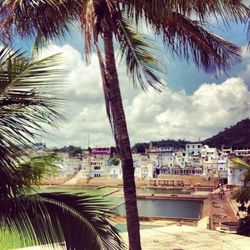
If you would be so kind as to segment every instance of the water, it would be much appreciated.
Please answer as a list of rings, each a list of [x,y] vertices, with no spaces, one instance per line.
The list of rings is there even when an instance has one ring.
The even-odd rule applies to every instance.
[[[155,216],[181,218],[191,218],[195,219],[199,217],[203,203],[202,201],[179,200],[146,200],[138,199],[137,204],[140,217],[141,216],[151,217]],[[122,204],[113,211],[117,213],[125,216],[125,204]]]
[[[150,229],[155,228],[164,227],[161,225],[145,225],[140,223],[140,230],[146,229]],[[118,231],[121,232],[127,232],[127,225],[125,224],[119,224],[121,223],[115,225],[116,229],[120,230]]]
[[[189,194],[192,192],[188,191],[181,189],[176,189],[170,188],[172,189],[160,188],[137,188],[136,192],[140,195],[141,194]]]

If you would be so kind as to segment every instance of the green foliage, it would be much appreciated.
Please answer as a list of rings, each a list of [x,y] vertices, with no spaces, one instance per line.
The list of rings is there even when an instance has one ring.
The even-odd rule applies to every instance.
[[[71,146],[65,146],[62,148],[54,149],[55,152],[59,152],[68,153],[70,157],[74,157],[78,155],[76,154],[81,154],[83,150],[81,147],[76,147],[78,146],[69,145]]]
[[[41,153],[41,154],[34,156],[36,155],[30,156],[27,160],[27,161],[21,163],[17,168],[17,172],[18,172],[17,176],[13,176],[13,177],[17,183],[21,178],[23,183],[25,187],[25,191],[28,192],[39,186],[42,177],[52,175],[56,175],[58,172],[58,163],[62,162],[61,158],[58,154],[54,153]]]
[[[149,143],[136,143],[132,148],[132,150],[138,153],[145,153],[146,149],[150,148],[149,147]]]
[[[189,141],[181,140],[175,140],[167,139],[169,140],[153,141],[151,142],[154,148],[155,147],[172,147],[176,149],[182,148],[185,149],[186,144],[190,143]],[[145,153],[145,150],[149,148],[149,143],[138,143],[133,146],[133,150],[135,150],[139,153]]]
[[[244,175],[244,182],[243,187],[237,188],[233,193],[233,195],[234,199],[238,200],[242,200],[242,201],[246,200],[250,200],[250,166],[249,162],[248,162],[242,158],[234,158],[230,161],[235,165],[233,166],[238,167],[246,170],[245,174]]]
[[[0,244],[1,250],[5,250],[14,249],[35,245],[37,243],[31,239],[26,235],[22,234],[22,235],[17,232],[18,231],[13,228],[11,228],[11,229],[6,226],[7,227],[1,227],[0,230]]]
[[[239,221],[239,225],[237,229],[237,234],[246,236],[250,236],[250,206],[246,207],[246,205],[250,199],[250,166],[249,162],[245,161],[244,159],[238,158],[233,158],[231,160],[235,167],[239,167],[245,169],[246,171],[245,175],[244,184],[243,186],[236,189],[233,193],[233,198],[240,202],[241,206],[238,207],[239,211],[243,211],[247,212],[247,214],[244,218],[240,218]]]
[[[30,61],[21,54],[13,51],[7,48],[0,49],[0,197],[13,196],[22,194],[26,188],[27,180],[21,176],[22,172],[21,164],[28,161],[30,157],[26,145],[33,143],[38,136],[44,133],[43,125],[47,125],[55,127],[65,118],[57,111],[62,102],[46,91],[50,86],[51,92],[56,89],[59,84],[62,84],[61,78],[65,71],[61,65],[62,61],[59,55],[52,56],[39,60]]]
[[[169,140],[153,141],[152,142],[153,146],[156,147],[170,147],[177,148],[175,149],[181,148],[185,149],[186,144],[190,143],[189,141],[181,140],[175,140],[167,139]]]
[[[52,248],[58,242],[65,242],[67,249],[107,249],[123,249],[124,247],[116,230],[108,221],[113,214],[109,211],[109,207],[103,200],[96,197],[72,194],[60,193],[41,193],[37,195],[24,196],[18,198],[1,200],[0,213],[0,226],[14,228],[19,234],[28,236],[38,244],[50,244]]]
[[[113,165],[118,166],[120,162],[120,159],[117,157],[112,157],[110,160],[110,165]]]
[[[3,230],[7,229],[29,239],[37,244],[50,244],[52,248],[57,242],[65,242],[67,249],[122,249],[123,245],[116,230],[107,219],[111,214],[107,205],[101,200],[94,197],[57,193],[29,194],[32,188],[38,185],[41,178],[45,173],[56,173],[56,163],[60,160],[55,153],[49,153],[36,155],[26,146],[34,143],[39,135],[45,132],[43,127],[45,124],[54,127],[64,119],[57,110],[61,102],[51,94],[54,87],[62,84],[63,72],[59,55],[49,57],[35,61],[30,61],[23,56],[4,47],[0,52],[0,228]],[[0,250],[5,247],[0,245]]]

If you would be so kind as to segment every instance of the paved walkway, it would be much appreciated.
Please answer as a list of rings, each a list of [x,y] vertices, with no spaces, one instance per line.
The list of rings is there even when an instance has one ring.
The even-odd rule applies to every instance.
[[[144,250],[209,250],[245,250],[250,249],[250,238],[237,235],[228,234],[204,229],[200,229],[196,227],[171,225],[170,226],[141,230],[142,248]],[[121,233],[123,239],[127,242],[127,233]]]

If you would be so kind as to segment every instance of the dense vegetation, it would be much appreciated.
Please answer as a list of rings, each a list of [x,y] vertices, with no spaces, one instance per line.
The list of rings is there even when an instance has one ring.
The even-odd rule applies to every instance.
[[[168,139],[166,140],[156,141],[152,141],[153,148],[154,147],[166,147],[181,148],[185,149],[186,144],[190,143],[189,141],[181,140],[176,140]],[[138,143],[133,146],[133,150],[137,152],[138,153],[144,153],[146,149],[150,148],[149,147],[149,143]]]
[[[68,145],[70,146],[65,146],[61,148],[57,148],[52,151],[57,152],[59,152],[68,153],[70,157],[73,157],[77,155],[77,154],[81,154],[83,150],[81,147],[74,146],[72,145]]]

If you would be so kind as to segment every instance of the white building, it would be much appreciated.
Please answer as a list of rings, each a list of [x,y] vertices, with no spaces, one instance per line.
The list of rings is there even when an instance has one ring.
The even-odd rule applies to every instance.
[[[160,167],[167,168],[173,168],[175,163],[174,157],[174,153],[172,152],[166,152],[162,154],[161,155],[161,162],[162,166]]]
[[[228,174],[228,157],[226,156],[219,156],[217,162],[217,167],[218,177],[225,178],[227,178]]]
[[[238,156],[245,157],[250,157],[250,149],[246,149],[248,148],[244,149],[237,149],[233,150],[233,152],[238,158]]]
[[[89,176],[92,177],[98,177],[109,176],[108,167],[108,160],[106,159],[94,157],[90,159],[90,172]]]
[[[109,175],[111,178],[118,179],[122,179],[122,175],[123,177],[122,173],[121,160],[118,165],[112,165],[108,167],[109,169]]]
[[[153,178],[154,168],[154,164],[152,162],[148,161],[147,163],[143,163],[143,164],[135,168],[135,177],[137,177],[139,179],[144,180],[148,180]]]
[[[190,143],[192,144],[187,144],[186,146],[186,150],[185,148],[186,153],[187,153],[191,155],[200,155],[201,151],[202,145],[201,143]]]
[[[216,176],[218,176],[218,152],[216,148],[211,148],[207,145],[204,145],[201,149],[201,156],[203,168],[205,175]]]

